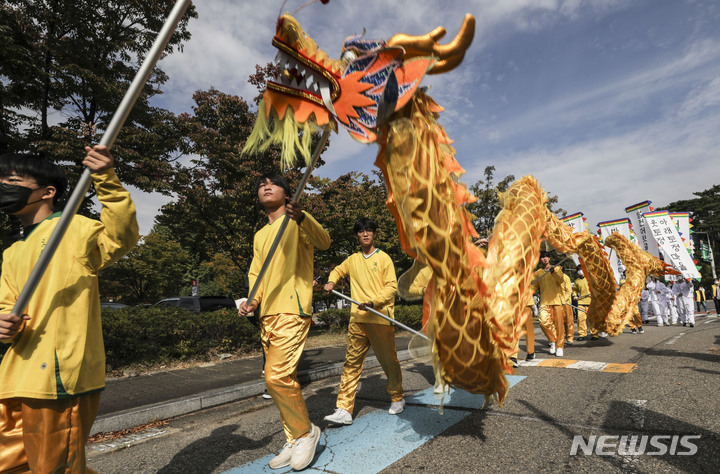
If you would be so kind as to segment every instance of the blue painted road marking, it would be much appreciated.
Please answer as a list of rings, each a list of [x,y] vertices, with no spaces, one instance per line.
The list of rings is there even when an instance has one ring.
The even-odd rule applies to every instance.
[[[451,389],[450,393],[446,393],[442,401],[442,405],[447,408],[460,408],[481,409],[486,400],[483,395],[474,394],[460,389]],[[418,392],[406,398],[407,403],[420,405],[437,406],[441,405],[441,395],[433,393],[433,386],[420,392]],[[525,378],[525,376],[509,375],[506,377],[511,388]]]
[[[374,474],[386,468],[471,414],[473,412],[456,408],[480,409],[484,403],[484,397],[461,390],[453,390],[445,396],[443,403],[445,408],[453,408],[440,415],[437,407],[440,403],[440,397],[433,394],[433,386],[406,398],[408,404],[400,415],[389,415],[386,410],[375,410],[365,415],[355,418],[352,425],[328,428],[322,433],[315,460],[304,472],[348,472]],[[269,469],[268,463],[276,454],[272,454],[231,470],[225,474],[256,473],[284,473],[293,472],[289,467],[278,470]],[[506,376],[511,387],[521,381],[525,376]],[[411,406],[416,404],[430,406]]]

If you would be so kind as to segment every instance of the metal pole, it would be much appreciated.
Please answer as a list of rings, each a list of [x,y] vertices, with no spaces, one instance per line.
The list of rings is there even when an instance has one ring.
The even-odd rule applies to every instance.
[[[409,327],[379,312],[371,308],[365,308],[370,312],[390,322],[429,341],[428,336]],[[356,305],[360,305],[360,303],[350,297],[343,294],[335,290],[331,290],[332,293],[345,299]]]
[[[571,256],[567,255],[557,263],[551,267],[551,269],[547,271],[542,275],[537,278],[531,282],[531,285],[535,284],[538,281],[554,270],[554,268],[560,266],[560,264],[566,260]]]
[[[576,309],[580,311],[582,311],[586,313],[587,315],[587,311],[582,309],[577,306],[567,303],[562,304],[565,305],[566,305]]]
[[[261,281],[267,270],[287,226],[290,219],[286,213],[279,229],[265,259],[252,288],[247,297],[248,305],[251,304],[258,289]],[[296,190],[293,201],[297,201],[302,193],[309,178],[330,135],[330,129],[328,126],[324,131],[318,144],[314,152],[311,163],[309,164],[301,181]]]
[[[141,67],[138,71],[116,111],[99,144],[111,148],[118,134],[160,57],[191,1],[192,0],[178,0],[161,30]],[[86,167],[70,197],[66,206],[55,228],[21,292],[12,310],[13,315],[22,315],[28,303],[66,231],[72,219],[77,212],[90,184],[91,176],[91,170]]]

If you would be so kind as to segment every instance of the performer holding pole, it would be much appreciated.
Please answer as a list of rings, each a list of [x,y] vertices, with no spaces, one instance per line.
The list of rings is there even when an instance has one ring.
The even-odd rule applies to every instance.
[[[347,338],[347,352],[334,413],[325,417],[325,420],[335,424],[352,425],[352,416],[357,389],[368,350],[372,347],[388,379],[387,390],[391,399],[389,414],[394,415],[401,413],[405,405],[401,371],[395,344],[395,328],[388,320],[377,316],[374,312],[383,312],[392,320],[394,311],[394,301],[397,288],[397,282],[393,262],[387,254],[373,246],[378,224],[365,217],[359,219],[354,226],[353,231],[359,242],[361,251],[352,255],[332,270],[324,289],[329,292],[333,290],[337,281],[347,276],[350,280],[352,298],[361,304],[352,306]]]
[[[114,161],[109,150],[191,0],[178,0],[108,126],[99,145],[89,148],[82,164],[86,167],[63,212],[56,212],[56,202],[67,187],[67,179],[62,169],[37,157],[25,155],[5,155],[0,160],[0,208],[20,218],[23,228],[21,239],[4,252],[0,288],[0,341],[12,344],[0,365],[0,472],[87,472],[85,446],[99,406],[100,394],[105,385],[105,353],[103,345],[97,273],[131,250],[139,238],[135,207],[128,192],[123,188],[113,168]],[[103,207],[99,222],[75,215],[91,182]],[[68,229],[72,239],[62,239]]]
[[[105,353],[103,344],[98,281],[98,272],[120,258],[132,249],[139,238],[134,204],[113,170],[113,159],[106,147],[97,146],[89,151],[82,163],[91,171],[98,199],[103,206],[99,222],[77,215],[70,224],[71,239],[63,239],[57,249],[59,254],[46,268],[46,272],[24,314],[18,316],[10,312],[17,300],[19,290],[28,279],[32,265],[44,250],[44,245],[58,224],[61,212],[56,212],[56,201],[66,188],[67,180],[61,168],[40,158],[27,155],[5,155],[0,158],[0,206],[8,213],[19,217],[23,226],[22,238],[4,252],[0,290],[0,341],[12,344],[0,365],[0,472],[86,472],[85,445],[99,407],[100,393],[105,387]]]
[[[257,179],[256,188],[258,199],[268,215],[268,224],[256,233],[253,245],[254,255],[249,272],[249,285],[257,289],[252,300],[241,303],[238,312],[243,317],[255,311],[260,303],[261,340],[266,357],[265,378],[267,388],[280,412],[286,439],[283,449],[269,462],[270,468],[277,469],[288,466],[296,470],[304,469],[313,461],[321,430],[310,421],[297,376],[297,368],[311,324],[313,269],[313,248],[327,250],[330,245],[330,236],[312,216],[302,210],[302,206],[295,200],[290,200],[291,192],[286,180],[278,174],[266,174]],[[281,230],[281,222],[295,221],[285,226],[283,239],[275,239]],[[258,283],[261,266],[267,270],[266,277]],[[279,249],[272,258],[271,250]]]
[[[187,0],[178,0],[166,21],[116,111],[99,144],[109,150],[114,142],[131,110],[141,93],[150,75],[191,1]],[[77,212],[88,189],[91,181],[91,169],[86,168],[83,172],[65,207],[63,212],[53,232],[47,240],[44,250],[39,256],[37,262],[18,297],[12,311],[14,315],[22,314],[41,279],[45,270],[59,245],[72,218]]]

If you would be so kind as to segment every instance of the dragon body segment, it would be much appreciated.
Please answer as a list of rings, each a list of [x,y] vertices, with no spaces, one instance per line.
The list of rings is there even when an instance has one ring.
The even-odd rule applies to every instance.
[[[512,371],[508,359],[523,329],[522,311],[531,297],[531,281],[543,237],[559,250],[579,254],[591,288],[590,325],[604,330],[616,290],[610,267],[598,238],[587,233],[575,234],[547,209],[545,194],[532,176],[521,178],[499,197],[503,204],[485,255],[471,242],[477,235],[464,205],[476,200],[457,179],[464,172],[455,159],[451,141],[437,120],[442,109],[419,86],[423,75],[448,71],[459,64],[474,35],[474,18],[467,14],[458,35],[445,46],[438,43],[446,31],[440,27],[423,36],[396,35],[386,42],[351,36],[345,40],[340,60],[330,59],[288,14],[280,17],[273,43],[278,49],[279,75],[269,83],[260,106],[256,123],[243,151],[263,151],[273,144],[279,144],[284,165],[293,164],[298,154],[310,161],[311,132],[343,125],[355,140],[365,143],[377,142],[380,148],[375,163],[382,171],[388,188],[387,205],[395,218],[403,250],[433,271],[425,295],[430,313],[427,332],[432,336],[435,363],[446,382],[474,393],[496,396],[501,403],[507,391],[506,373]]]
[[[605,239],[605,245],[615,250],[626,268],[626,275],[625,282],[616,294],[615,300],[606,318],[609,333],[614,334],[620,333],[636,311],[647,276],[652,275],[660,276],[666,274],[680,274],[670,266],[652,255],[642,250],[636,245],[620,234],[614,233]]]

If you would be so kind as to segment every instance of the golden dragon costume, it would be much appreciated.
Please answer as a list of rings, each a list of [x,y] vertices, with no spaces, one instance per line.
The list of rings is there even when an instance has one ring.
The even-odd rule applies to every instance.
[[[437,120],[441,108],[418,85],[425,74],[443,73],[460,64],[474,34],[475,18],[467,14],[458,35],[445,46],[437,43],[446,33],[442,26],[423,36],[395,35],[386,42],[352,35],[345,40],[340,60],[330,59],[302,29],[295,19],[286,14],[279,18],[273,44],[278,49],[279,75],[267,84],[254,129],[245,146],[245,152],[263,151],[273,144],[280,145],[283,165],[293,164],[298,153],[310,161],[311,134],[325,127],[344,126],[355,140],[365,143],[376,142],[380,148],[375,163],[382,171],[388,187],[387,205],[395,218],[403,250],[423,264],[432,268],[432,282],[425,297],[432,300],[429,327],[435,359],[445,382],[475,393],[496,396],[501,404],[508,388],[505,376],[511,369],[508,358],[523,328],[522,311],[531,295],[530,285],[543,236],[559,249],[581,255],[592,290],[591,324],[604,328],[604,317],[612,304],[615,287],[612,273],[597,238],[589,234],[575,234],[547,210],[545,194],[532,176],[519,179],[501,197],[502,207],[485,257],[471,241],[477,235],[463,204],[476,200],[457,179],[464,171],[456,161],[449,137]]]

